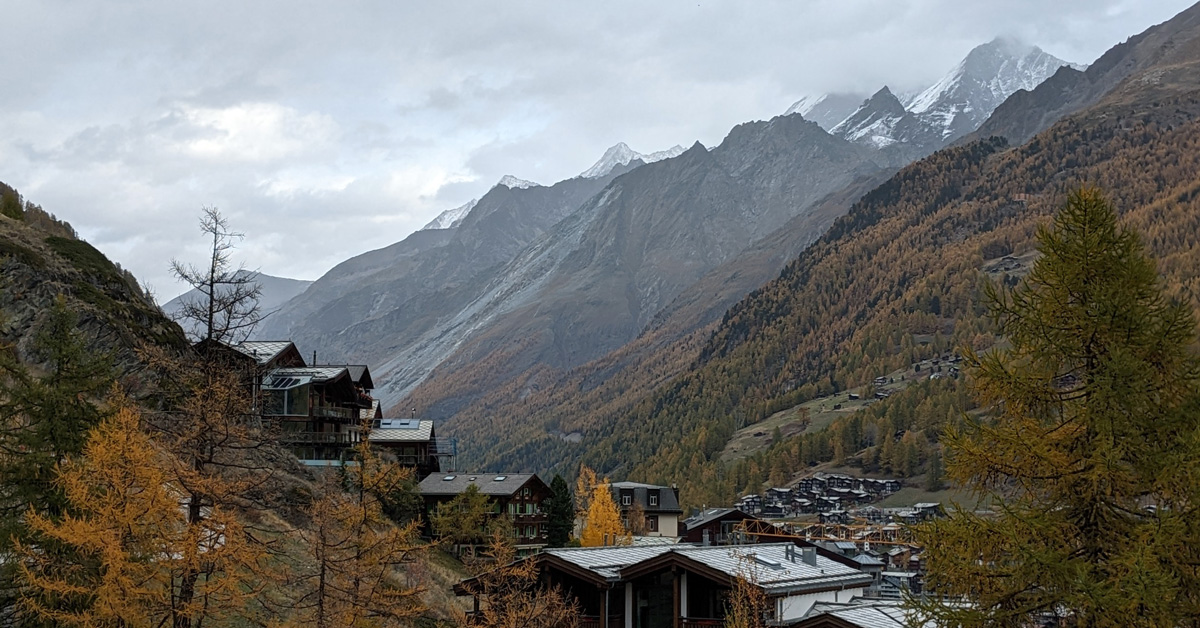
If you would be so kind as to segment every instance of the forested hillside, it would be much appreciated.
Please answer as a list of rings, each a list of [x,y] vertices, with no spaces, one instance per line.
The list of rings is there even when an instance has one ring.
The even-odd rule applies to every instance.
[[[984,350],[994,342],[982,296],[983,268],[998,258],[1029,251],[1035,231],[1064,199],[1067,191],[1082,185],[1101,185],[1130,223],[1144,234],[1172,293],[1196,305],[1200,252],[1196,235],[1200,220],[1200,101],[1194,93],[1161,101],[1111,106],[1062,122],[1024,146],[1006,152],[996,138],[940,153],[911,167],[865,198],[816,246],[791,265],[775,280],[732,309],[702,350],[692,371],[644,400],[584,457],[603,469],[629,465],[631,477],[658,481],[679,480],[689,503],[727,499],[744,486],[767,480],[772,467],[795,472],[812,463],[879,446],[865,461],[904,476],[932,450],[942,425],[970,407],[952,379],[914,387],[864,412],[834,423],[828,430],[776,443],[767,453],[725,469],[714,457],[735,429],[810,398],[862,384],[923,357],[960,345]],[[651,438],[667,444],[656,451]]]
[[[492,444],[485,466],[566,469],[580,459],[610,474],[680,486],[688,504],[721,502],[772,477],[787,477],[814,462],[841,459],[902,476],[920,471],[935,450],[939,428],[971,406],[960,382],[949,378],[914,386],[864,411],[834,422],[827,430],[779,440],[766,451],[727,466],[717,458],[735,430],[813,398],[867,384],[874,378],[965,345],[983,350],[995,342],[981,289],[986,278],[1014,283],[1033,248],[1032,235],[1074,187],[1099,184],[1147,240],[1174,295],[1196,303],[1200,251],[1194,242],[1200,208],[1200,121],[1193,64],[1177,62],[1127,80],[1096,106],[1062,121],[1018,148],[997,137],[946,150],[908,167],[863,198],[820,241],[794,261],[777,278],[731,309],[715,329],[702,330],[678,342],[658,345],[650,332],[629,348],[575,371],[564,390],[549,392],[515,387],[506,393],[525,402],[478,407],[469,442]],[[489,416],[489,411],[520,412],[526,407],[528,416]],[[1012,272],[984,272],[1004,267],[1014,257]],[[648,359],[626,359],[639,348]],[[558,408],[546,402],[555,397],[565,400]]]

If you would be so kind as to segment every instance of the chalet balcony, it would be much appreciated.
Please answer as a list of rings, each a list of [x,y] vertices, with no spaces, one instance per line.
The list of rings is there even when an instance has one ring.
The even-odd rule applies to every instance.
[[[312,408],[312,416],[320,418],[330,418],[348,420],[353,419],[358,415],[355,409],[330,406],[316,406]]]
[[[280,440],[287,443],[302,443],[323,444],[350,445],[356,443],[351,437],[352,433],[328,432],[293,432],[285,431],[280,434]]]

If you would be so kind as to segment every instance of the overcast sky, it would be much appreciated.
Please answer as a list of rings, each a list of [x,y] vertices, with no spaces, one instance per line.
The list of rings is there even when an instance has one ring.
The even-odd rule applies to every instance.
[[[998,35],[1015,36],[1066,60],[1089,63],[1108,48],[1191,5],[1191,0],[808,0],[741,2],[621,1],[445,1],[246,2],[0,0],[0,179],[75,226],[84,238],[139,276],[163,301],[183,291],[166,270],[171,257],[198,263],[205,253],[196,222],[201,206],[216,205],[246,237],[236,255],[250,267],[275,275],[314,280],[340,260],[402,239],[443,211],[481,195],[506,173],[546,184],[577,175],[619,140],[644,153],[693,142],[716,145],[734,124],[779,115],[801,95],[840,90],[873,91],[886,83],[898,92],[927,86],[955,65],[971,48]]]

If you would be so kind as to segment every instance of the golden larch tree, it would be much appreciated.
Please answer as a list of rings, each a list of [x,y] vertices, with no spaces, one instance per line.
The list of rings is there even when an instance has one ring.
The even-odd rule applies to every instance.
[[[22,588],[19,610],[30,619],[61,626],[160,626],[174,624],[181,617],[227,618],[241,615],[247,597],[255,592],[247,585],[240,566],[254,560],[256,551],[245,544],[242,525],[232,513],[217,507],[209,512],[203,527],[189,524],[180,487],[174,483],[163,453],[140,427],[140,413],[127,400],[117,397],[113,404],[118,410],[90,432],[82,457],[61,464],[56,482],[68,500],[69,514],[55,519],[32,510],[27,519],[32,541],[19,547]],[[178,604],[181,575],[195,571],[204,574],[193,582],[193,599],[205,601],[204,610]],[[51,556],[38,550],[38,543],[53,543],[75,551]]]
[[[612,494],[609,482],[605,479],[592,488],[586,519],[583,524],[580,539],[582,547],[590,547],[608,545],[628,545],[631,541],[631,536],[622,523],[619,510]]]

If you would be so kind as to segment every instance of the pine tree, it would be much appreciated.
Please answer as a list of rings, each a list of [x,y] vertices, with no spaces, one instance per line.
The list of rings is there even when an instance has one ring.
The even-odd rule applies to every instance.
[[[76,324],[77,318],[63,299],[59,298],[53,304],[41,328],[34,336],[33,357],[44,364],[44,373],[38,374],[21,362],[13,346],[0,346],[0,458],[0,484],[4,489],[0,496],[0,554],[9,555],[15,542],[29,542],[29,531],[25,517],[32,512],[59,521],[69,510],[69,501],[62,487],[55,480],[57,467],[69,458],[82,452],[90,430],[99,424],[105,414],[99,402],[114,379],[109,355],[89,350]],[[0,606],[8,607],[16,591],[14,561],[5,559],[0,571]],[[46,540],[41,548],[49,555],[71,551]]]
[[[583,547],[590,547],[608,545],[626,545],[631,541],[630,534],[622,524],[619,510],[611,491],[609,482],[605,479],[593,488],[589,502],[589,508],[586,519],[583,524],[580,540]]]
[[[947,472],[951,480],[1001,504],[995,516],[981,516],[966,508],[921,530],[928,563],[928,586],[942,595],[965,596],[971,604],[944,606],[926,600],[919,606],[945,626],[1022,626],[1059,615],[1063,624],[1077,626],[1193,626],[1200,618],[1200,468],[1200,415],[1197,411],[1197,358],[1189,350],[1196,329],[1188,311],[1165,298],[1153,262],[1144,255],[1138,235],[1119,224],[1112,208],[1095,189],[1073,193],[1050,227],[1037,234],[1042,255],[1026,279],[1009,294],[990,292],[998,322],[1012,348],[967,356],[980,402],[996,409],[994,418],[964,418],[965,425],[946,434]]]
[[[550,547],[564,547],[569,540],[574,524],[575,515],[574,498],[566,481],[556,473],[551,483],[552,497],[546,506],[547,514],[547,542]]]

